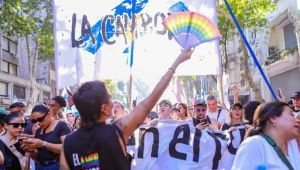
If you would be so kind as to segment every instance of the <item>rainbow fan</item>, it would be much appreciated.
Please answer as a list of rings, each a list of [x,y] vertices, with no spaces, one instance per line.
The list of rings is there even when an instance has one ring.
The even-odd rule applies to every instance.
[[[216,26],[205,16],[201,14],[193,12],[180,12],[171,15],[166,19],[163,21],[163,25],[171,32],[177,42],[185,49],[194,47],[200,44],[220,38],[220,33]]]

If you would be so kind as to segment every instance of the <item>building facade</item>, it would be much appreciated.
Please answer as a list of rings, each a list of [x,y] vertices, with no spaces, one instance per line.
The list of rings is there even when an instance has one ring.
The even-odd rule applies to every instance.
[[[260,28],[259,31],[252,31],[249,29],[245,31],[246,36],[263,68],[264,71],[270,82],[272,87],[275,92],[280,88],[288,100],[295,91],[300,91],[300,58],[299,54],[300,50],[300,1],[294,0],[278,0],[276,2],[278,7],[268,18],[270,24],[264,28]],[[239,41],[240,35],[234,35],[227,44],[228,48],[229,68],[229,74],[230,86],[237,84],[240,86],[240,98],[244,101],[251,100],[255,100],[255,95],[250,88],[247,81],[244,76],[244,70],[241,58],[243,55]],[[253,60],[250,56],[249,63],[250,71],[255,83],[260,90],[263,98],[267,101],[271,101],[273,100],[272,96],[256,66],[253,61]]]
[[[18,101],[22,102],[26,105],[31,93],[30,90],[29,69],[28,60],[25,43],[23,39],[15,37],[6,36],[4,33],[0,31],[0,108],[8,108],[11,103]],[[48,61],[44,62],[39,62],[37,66],[37,77],[36,79],[41,88],[41,90],[38,98],[38,102],[41,102],[45,100],[49,99],[54,95],[56,90],[55,87],[54,68],[54,64]]]

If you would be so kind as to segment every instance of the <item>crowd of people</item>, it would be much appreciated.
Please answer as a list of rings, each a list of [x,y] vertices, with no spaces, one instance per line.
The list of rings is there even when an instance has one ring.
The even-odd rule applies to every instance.
[[[93,81],[82,84],[71,97],[80,115],[69,113],[63,114],[62,108],[66,106],[66,102],[63,97],[57,96],[42,104],[35,105],[31,111],[30,117],[23,117],[27,107],[21,102],[13,103],[8,114],[0,114],[0,169],[11,170],[26,169],[46,170],[67,169],[82,170],[96,169],[113,170],[128,170],[131,166],[132,155],[128,154],[126,146],[135,141],[133,133],[140,125],[149,125],[154,126],[161,120],[175,120],[190,123],[199,130],[209,130],[213,141],[219,138],[227,139],[223,132],[231,132],[242,129],[245,131],[241,134],[242,142],[238,148],[233,159],[226,164],[222,164],[222,152],[218,156],[221,163],[212,165],[211,169],[255,170],[259,168],[272,169],[300,169],[300,92],[296,92],[292,99],[292,106],[283,101],[261,103],[254,101],[243,104],[236,102],[228,110],[219,106],[217,98],[211,94],[205,99],[195,99],[192,106],[185,103],[172,103],[166,99],[158,101],[169,83],[178,66],[191,57],[193,50],[189,49],[182,52],[162,77],[149,96],[135,106],[132,110],[128,111],[120,101],[113,101],[112,96],[102,81]],[[158,103],[158,111],[154,111],[156,103]]]

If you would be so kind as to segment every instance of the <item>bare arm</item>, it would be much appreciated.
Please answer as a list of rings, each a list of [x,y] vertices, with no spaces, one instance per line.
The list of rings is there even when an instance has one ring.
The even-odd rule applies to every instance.
[[[70,170],[69,166],[68,166],[65,156],[64,151],[62,148],[60,155],[60,170]]]
[[[116,123],[121,130],[126,141],[128,138],[138,126],[138,125],[142,123],[148,114],[155,105],[167,87],[177,67],[183,62],[189,59],[193,53],[193,49],[187,49],[189,50],[184,50],[177,58],[172,65],[162,77],[149,96],[142,101],[135,107],[131,113],[117,120]]]

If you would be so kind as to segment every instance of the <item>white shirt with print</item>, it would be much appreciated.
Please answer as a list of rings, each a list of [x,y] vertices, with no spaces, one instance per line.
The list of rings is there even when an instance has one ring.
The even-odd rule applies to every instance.
[[[212,118],[216,120],[221,124],[225,123],[226,119],[227,121],[228,111],[226,109],[222,109],[220,113],[219,118],[218,117],[218,110],[221,108],[218,108],[216,112],[209,112],[208,109],[206,114],[210,117],[208,118]]]
[[[265,166],[267,170],[288,170],[288,167],[286,166],[272,146],[262,137],[259,135],[257,135],[246,139],[243,141],[238,150],[231,170],[256,170],[260,166]],[[295,170],[300,170],[300,153],[298,145],[295,139],[288,142],[288,154],[287,158]]]

